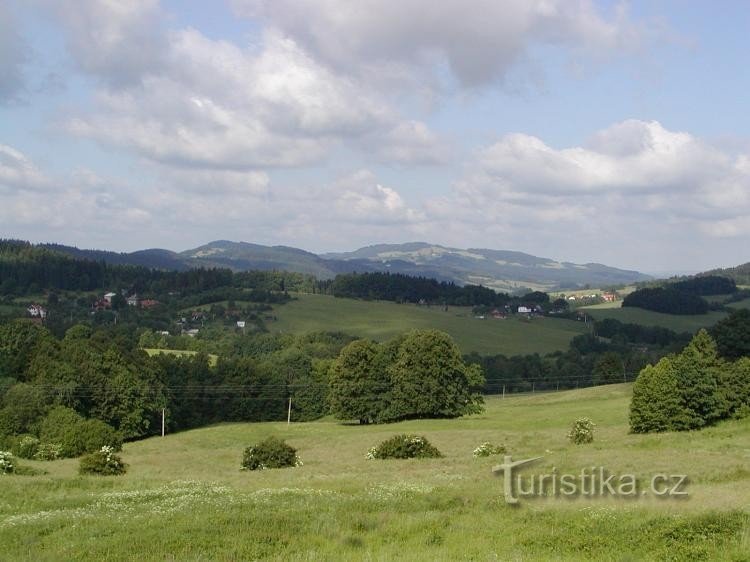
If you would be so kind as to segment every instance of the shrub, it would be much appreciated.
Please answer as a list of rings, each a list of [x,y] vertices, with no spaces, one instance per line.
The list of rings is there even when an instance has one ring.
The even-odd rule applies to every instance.
[[[593,442],[594,438],[594,430],[595,424],[588,418],[584,417],[576,420],[567,436],[570,441],[575,444],[584,444]]]
[[[0,474],[12,474],[15,470],[15,465],[12,453],[7,451],[0,451]]]
[[[80,459],[79,474],[106,475],[120,475],[126,472],[127,466],[115,452],[114,448],[109,446],[104,446],[98,451],[85,455]]]
[[[494,455],[498,455],[507,453],[507,448],[503,445],[498,446],[494,445],[489,442],[485,442],[473,450],[473,457],[477,458],[480,457],[486,457]]]
[[[297,467],[302,466],[303,463],[297,454],[297,450],[284,441],[274,437],[270,437],[255,445],[247,448],[244,451],[241,470],[262,470],[276,468]]]
[[[750,407],[746,404],[744,404],[734,411],[733,418],[739,420],[743,419],[750,418]]]
[[[386,440],[376,447],[371,448],[366,455],[366,459],[399,459],[422,458],[438,458],[443,456],[439,450],[431,444],[425,437],[407,434],[401,434]]]
[[[63,448],[61,444],[57,443],[41,443],[38,448],[34,456],[34,460],[45,461],[53,461],[62,457],[62,452]]]
[[[26,459],[33,459],[39,447],[40,440],[32,435],[25,435],[17,437],[11,451],[16,457]]]
[[[61,445],[60,456],[65,457],[75,457],[87,453],[98,451],[105,446],[111,447],[115,450],[120,450],[122,445],[122,438],[120,434],[107,424],[98,419],[85,419],[72,409],[60,406],[52,409],[42,422],[40,434],[41,440],[48,443],[56,443]]]

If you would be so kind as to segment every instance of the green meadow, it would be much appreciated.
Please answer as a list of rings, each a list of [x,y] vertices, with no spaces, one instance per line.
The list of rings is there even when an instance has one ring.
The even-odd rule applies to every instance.
[[[627,323],[639,324],[645,326],[657,326],[667,328],[679,332],[695,332],[702,328],[707,328],[726,317],[727,313],[720,311],[712,311],[702,315],[676,315],[660,313],[633,307],[616,307],[595,305],[588,307],[581,308],[596,320],[611,318]]]
[[[127,475],[116,477],[77,476],[77,460],[23,463],[47,474],[0,476],[0,558],[4,560],[427,560],[750,560],[750,419],[729,421],[700,432],[630,435],[626,424],[631,385],[614,385],[564,392],[488,399],[486,413],[454,420],[416,420],[387,425],[345,425],[332,420],[288,425],[284,423],[226,424],[126,444],[121,457],[130,465]],[[650,494],[634,497],[523,498],[518,506],[507,505],[503,496],[503,479],[491,473],[499,457],[474,459],[471,451],[484,441],[506,445],[515,460],[543,456],[539,462],[523,470],[525,476],[558,472],[578,474],[583,467],[604,466],[613,474],[634,473],[645,488],[655,473],[688,475],[687,497],[659,499]],[[238,470],[243,448],[271,434],[281,437],[297,448],[305,466],[248,473]],[[424,435],[443,452],[445,458],[425,460],[365,460],[366,449],[402,431]],[[590,416],[597,425],[594,443],[572,446],[565,437],[570,423],[579,416]]]
[[[380,301],[368,301],[338,298],[326,295],[298,294],[297,299],[281,306],[275,306],[272,314],[277,317],[277,321],[267,321],[268,328],[273,332],[302,333],[323,330],[341,331],[357,336],[383,341],[400,334],[407,330],[432,328],[444,331],[451,335],[464,353],[475,351],[484,354],[504,354],[509,355],[552,352],[567,349],[570,339],[586,331],[586,326],[581,322],[551,318],[536,318],[529,320],[513,317],[501,320],[488,316],[484,319],[475,318],[469,307],[448,307],[447,311],[438,306],[429,307]]]

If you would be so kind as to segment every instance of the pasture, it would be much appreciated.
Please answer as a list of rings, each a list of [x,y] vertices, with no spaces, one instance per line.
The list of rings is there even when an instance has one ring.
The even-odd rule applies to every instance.
[[[484,354],[501,354],[509,355],[537,353],[541,354],[566,349],[572,337],[586,332],[587,327],[581,322],[552,318],[534,318],[530,320],[512,316],[503,320],[495,319],[489,316],[483,319],[475,318],[470,308],[462,307],[448,307],[447,312],[440,306],[429,307],[381,301],[367,301],[338,298],[326,295],[298,294],[297,299],[281,306],[275,306],[273,313],[277,321],[266,321],[268,329],[273,332],[301,333],[324,330],[338,331],[379,341],[387,340],[410,329],[439,329],[451,335],[464,353],[475,351]]]
[[[707,328],[726,317],[727,313],[720,311],[711,311],[703,315],[676,315],[660,313],[632,307],[601,307],[597,305],[581,308],[597,321],[607,318],[612,318],[624,323],[639,324],[645,326],[659,326],[679,332],[688,332],[693,333],[702,328]]]
[[[631,385],[614,385],[573,391],[489,399],[484,414],[453,420],[418,420],[375,426],[346,425],[329,420],[288,425],[284,423],[226,424],[126,444],[122,456],[131,467],[126,475],[117,477],[77,476],[77,461],[23,462],[48,473],[36,476],[0,476],[0,558],[7,560],[414,560],[747,560],[750,553],[750,419],[730,421],[699,432],[640,435],[628,434],[627,415]],[[503,500],[503,480],[491,472],[499,457],[472,459],[472,450],[483,441],[506,445],[515,460],[543,456],[523,474],[579,473],[583,467],[602,466],[615,474],[633,473],[645,484],[656,473],[687,474],[687,498],[633,497],[522,498],[519,506],[510,506]],[[296,446],[305,466],[249,473],[238,470],[243,448],[273,434]],[[424,435],[443,452],[445,458],[425,460],[365,460],[367,448],[402,431]],[[572,446],[565,437],[570,424],[579,416],[590,416],[597,425],[594,443]]]

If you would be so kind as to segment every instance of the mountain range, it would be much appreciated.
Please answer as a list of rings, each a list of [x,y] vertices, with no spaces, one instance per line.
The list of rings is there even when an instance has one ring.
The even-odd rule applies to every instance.
[[[524,288],[539,290],[572,289],[587,286],[598,287],[631,283],[651,279],[648,275],[635,271],[621,269],[596,263],[578,264],[558,261],[514,251],[483,249],[459,249],[421,242],[398,244],[383,244],[364,247],[352,252],[318,254],[287,246],[267,246],[242,242],[219,240],[181,253],[162,249],[150,249],[127,253],[96,250],[86,250],[55,244],[43,244],[46,248],[83,259],[90,259],[115,264],[139,265],[157,269],[184,270],[196,267],[223,267],[237,271],[252,270],[282,270],[315,275],[320,279],[330,279],[341,273],[385,271],[410,275],[430,277],[459,284],[481,284],[497,290],[508,291]]]

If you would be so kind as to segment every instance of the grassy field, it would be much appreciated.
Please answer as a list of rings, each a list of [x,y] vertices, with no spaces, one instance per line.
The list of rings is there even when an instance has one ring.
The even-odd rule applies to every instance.
[[[750,309],[750,299],[745,299],[740,301],[732,303],[728,303],[727,305],[728,307],[737,309],[742,308]]]
[[[450,306],[447,312],[440,307],[427,307],[389,302],[343,299],[322,295],[300,294],[296,300],[273,309],[278,321],[266,321],[270,331],[298,333],[322,330],[335,330],[380,341],[390,338],[414,328],[435,328],[450,333],[464,353],[475,351],[485,354],[495,354],[502,353],[508,355],[549,352],[566,349],[570,340],[575,336],[585,332],[586,326],[580,322],[550,318],[535,318],[529,321],[511,317],[504,320],[474,318],[470,309]]]
[[[194,351],[182,350],[166,349],[148,348],[142,349],[150,356],[161,354],[168,354],[180,356],[192,356],[198,353]],[[210,365],[215,366],[218,361],[218,356],[213,354],[208,355]]]
[[[609,308],[596,306],[582,308],[596,320],[607,318],[613,318],[624,323],[632,323],[647,326],[659,326],[679,332],[695,332],[701,328],[709,327],[727,316],[726,312],[716,311],[710,312],[704,315],[677,315],[665,314],[632,307]]]
[[[584,390],[489,399],[486,413],[457,420],[420,420],[380,426],[343,425],[328,420],[303,424],[227,424],[127,444],[122,455],[131,468],[121,477],[81,477],[76,474],[77,460],[25,463],[49,472],[41,476],[0,476],[0,557],[4,560],[357,560],[747,560],[750,555],[750,419],[726,422],[700,432],[638,436],[628,434],[627,419],[630,385],[615,385]],[[472,459],[472,449],[484,441],[505,444],[515,459],[543,456],[540,462],[523,470],[524,475],[558,472],[578,474],[583,467],[604,466],[613,474],[634,473],[645,486],[656,473],[688,474],[687,498],[657,499],[650,494],[634,497],[523,498],[518,506],[509,506],[503,499],[503,480],[490,471],[499,458]],[[280,436],[298,448],[304,467],[250,473],[238,470],[243,448],[269,435]],[[425,435],[445,454],[443,459],[399,461],[365,460],[367,448],[400,431]],[[574,446],[565,437],[570,422],[584,414],[598,423],[594,444]]]

